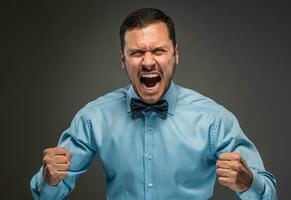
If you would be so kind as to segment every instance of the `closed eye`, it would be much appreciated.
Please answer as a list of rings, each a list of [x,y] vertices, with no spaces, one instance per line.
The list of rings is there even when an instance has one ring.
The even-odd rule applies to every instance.
[[[165,53],[166,51],[166,49],[161,48],[157,48],[152,51],[153,53],[153,54],[157,55],[161,55]]]
[[[131,56],[138,57],[142,56],[145,52],[146,51],[140,50],[134,50],[130,52],[130,54]]]

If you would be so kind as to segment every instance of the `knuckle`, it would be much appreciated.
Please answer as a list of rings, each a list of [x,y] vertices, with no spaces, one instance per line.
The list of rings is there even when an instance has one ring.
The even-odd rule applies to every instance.
[[[68,158],[64,156],[63,155],[60,159],[61,162],[66,163],[68,160]]]
[[[233,172],[233,176],[236,180],[238,176],[238,172],[236,171]]]
[[[71,160],[72,156],[70,152],[68,151],[67,150],[66,158],[69,160]]]
[[[51,164],[47,164],[46,167],[47,171],[52,172],[54,168],[53,167]]]
[[[43,157],[43,161],[42,159],[44,165],[46,165],[47,161],[46,157]]]
[[[55,147],[54,150],[55,153],[60,153],[62,150],[62,148],[60,147]]]
[[[218,181],[221,185],[225,185],[225,186],[229,184],[221,177],[220,178],[219,176]]]
[[[234,158],[237,160],[241,160],[241,155],[240,154],[236,152],[235,154],[234,152]]]
[[[46,166],[49,162],[50,164],[50,160],[48,156],[44,156],[43,158],[43,162]]]
[[[47,155],[50,151],[50,148],[47,148],[43,150],[43,156]]]
[[[68,170],[70,168],[71,164],[69,162],[66,166],[66,170]]]
[[[220,177],[219,176],[218,181],[219,183],[223,183],[223,179]]]
[[[62,153],[64,152],[64,149],[61,147],[57,147],[59,146],[55,147],[54,146],[53,150],[55,154]]]
[[[66,149],[62,147],[58,147],[61,152],[65,154],[67,153],[67,150]]]
[[[235,162],[233,163],[233,167],[235,170],[239,170],[241,165],[239,162]]]

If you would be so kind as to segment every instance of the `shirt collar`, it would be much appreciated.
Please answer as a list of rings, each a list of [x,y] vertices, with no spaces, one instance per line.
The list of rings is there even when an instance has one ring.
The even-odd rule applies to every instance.
[[[176,84],[172,81],[170,85],[170,86],[167,91],[163,96],[164,97],[160,98],[167,101],[169,106],[168,111],[169,114],[174,115],[176,103],[177,97],[177,91]],[[129,86],[127,93],[127,112],[131,112],[130,103],[131,98],[135,98],[140,99],[140,98],[136,93],[132,85]]]

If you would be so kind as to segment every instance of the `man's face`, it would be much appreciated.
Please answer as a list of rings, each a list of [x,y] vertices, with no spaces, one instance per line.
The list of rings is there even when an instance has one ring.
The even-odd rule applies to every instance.
[[[135,90],[143,101],[150,104],[158,101],[163,95],[169,87],[175,71],[175,67],[178,62],[178,58],[177,45],[174,49],[166,24],[162,22],[158,22],[142,28],[135,28],[126,32],[124,37],[125,41],[125,45],[122,54],[122,66],[126,71],[131,82]]]

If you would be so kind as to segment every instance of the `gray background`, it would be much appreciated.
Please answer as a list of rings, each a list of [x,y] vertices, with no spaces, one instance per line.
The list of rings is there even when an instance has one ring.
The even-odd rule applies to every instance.
[[[277,177],[279,199],[291,199],[288,189],[290,177],[288,172],[291,159],[289,154],[291,134],[290,127],[290,65],[291,35],[290,20],[290,4],[277,1],[265,3],[238,1],[108,1],[82,1],[78,3],[70,1],[10,1],[9,5],[1,5],[2,28],[1,55],[0,95],[1,131],[1,199],[31,199],[29,184],[32,175],[36,173],[42,162],[42,152],[44,148],[55,146],[62,131],[68,127],[72,118],[77,111],[88,102],[112,90],[128,84],[127,77],[120,64],[118,29],[123,19],[129,12],[142,7],[155,7],[163,10],[172,17],[176,25],[177,39],[180,46],[180,63],[177,67],[175,81],[184,86],[198,91],[212,98],[229,109],[237,116],[244,131],[256,145],[260,152],[266,168]],[[96,160],[89,171],[79,178],[77,186],[68,199],[104,199],[106,189],[100,164]],[[237,199],[231,190],[217,185],[213,199]]]

